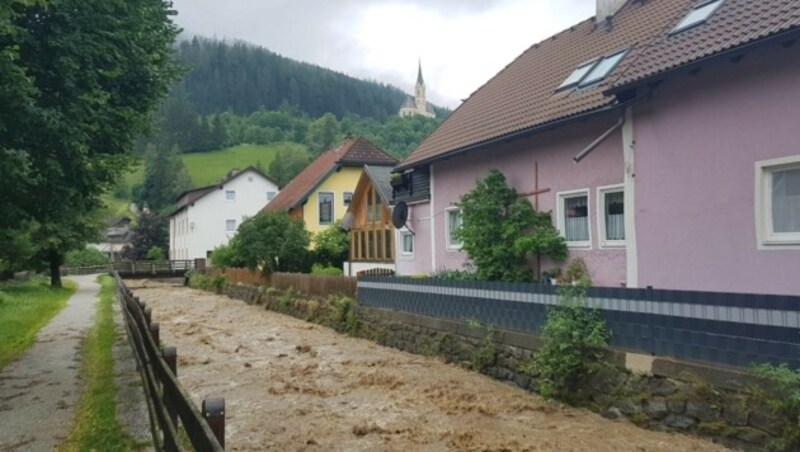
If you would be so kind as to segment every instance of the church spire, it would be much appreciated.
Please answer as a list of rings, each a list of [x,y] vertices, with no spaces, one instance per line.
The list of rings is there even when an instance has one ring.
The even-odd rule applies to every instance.
[[[421,84],[424,85],[424,82],[421,67],[421,57],[419,60],[418,73],[417,84]]]

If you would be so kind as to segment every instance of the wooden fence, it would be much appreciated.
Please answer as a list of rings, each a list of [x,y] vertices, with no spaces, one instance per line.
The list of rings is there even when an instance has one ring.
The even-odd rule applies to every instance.
[[[152,321],[152,311],[127,288],[117,272],[112,272],[117,284],[118,296],[122,304],[127,334],[134,349],[134,354],[141,374],[147,402],[155,449],[159,451],[181,451],[186,449],[179,439],[178,431],[182,427],[195,451],[224,451],[225,402],[222,398],[207,399],[202,402],[202,413],[196,408],[187,392],[181,387],[177,379],[177,351],[175,347],[166,346],[161,349],[159,324]]]
[[[212,274],[223,275],[230,283],[260,286],[270,286],[278,289],[285,290],[291,287],[300,292],[312,295],[323,296],[338,294],[355,297],[357,285],[357,277],[317,275],[294,273],[274,273],[270,275],[264,275],[258,271],[254,271],[243,268],[228,268],[224,269],[213,270]]]

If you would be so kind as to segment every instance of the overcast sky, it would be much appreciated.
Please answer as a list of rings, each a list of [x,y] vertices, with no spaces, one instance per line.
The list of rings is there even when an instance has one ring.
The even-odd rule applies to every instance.
[[[594,0],[173,0],[178,13],[176,21],[188,33],[220,38],[244,40],[264,47],[291,58],[313,63],[358,77],[390,83],[411,93],[416,79],[417,60],[421,58],[429,101],[453,108],[531,45],[594,15]]]

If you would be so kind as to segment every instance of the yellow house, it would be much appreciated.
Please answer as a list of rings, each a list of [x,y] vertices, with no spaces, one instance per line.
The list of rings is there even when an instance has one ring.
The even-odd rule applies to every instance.
[[[287,210],[291,216],[303,219],[308,231],[315,233],[322,231],[344,216],[352,199],[356,186],[363,171],[364,165],[381,166],[395,166],[397,160],[375,145],[362,137],[347,139],[340,145],[323,153],[287,184],[273,200],[268,203],[264,210]]]

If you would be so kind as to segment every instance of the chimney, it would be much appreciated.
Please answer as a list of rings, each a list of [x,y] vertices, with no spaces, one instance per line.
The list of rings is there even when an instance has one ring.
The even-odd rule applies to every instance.
[[[595,22],[600,23],[606,20],[614,15],[628,0],[596,0],[596,11]]]

